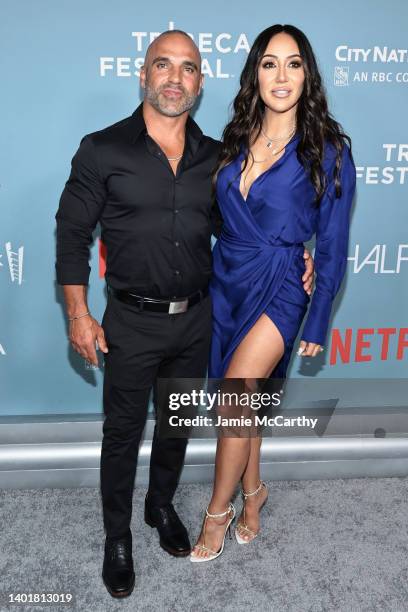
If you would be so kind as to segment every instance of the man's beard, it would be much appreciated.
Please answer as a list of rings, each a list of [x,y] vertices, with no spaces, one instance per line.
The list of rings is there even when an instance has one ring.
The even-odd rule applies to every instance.
[[[162,90],[171,86],[168,84],[161,85],[158,89],[153,89],[146,81],[145,92],[145,99],[159,112],[164,115],[171,117],[179,116],[193,107],[197,98],[197,95],[189,95],[183,87],[174,88],[182,92],[183,96],[175,100],[169,100],[162,96],[160,96]]]

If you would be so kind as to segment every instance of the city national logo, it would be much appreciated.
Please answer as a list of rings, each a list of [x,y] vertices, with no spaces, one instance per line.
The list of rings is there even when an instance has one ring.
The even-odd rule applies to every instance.
[[[334,76],[334,84],[337,86],[348,86],[349,84],[349,67],[337,66],[335,67]]]
[[[408,69],[404,68],[408,61],[408,49],[393,48],[386,46],[375,46],[367,48],[354,48],[347,45],[338,45],[335,50],[335,59],[337,64],[334,68],[334,86],[347,86],[350,84],[359,84],[370,83],[385,84],[389,83],[408,84]],[[363,69],[353,69],[352,66],[360,64]],[[350,66],[344,66],[345,63],[350,64]]]
[[[9,271],[11,282],[21,285],[23,278],[23,261],[24,247],[20,246],[16,251],[12,249],[11,242],[5,243],[5,248],[7,260],[7,266]],[[6,267],[6,265],[1,259],[3,254],[0,254],[0,267]]]

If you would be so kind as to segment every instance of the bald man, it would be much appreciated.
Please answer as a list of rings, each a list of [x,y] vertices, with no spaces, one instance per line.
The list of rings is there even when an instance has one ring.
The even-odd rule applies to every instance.
[[[131,116],[107,128],[84,137],[72,161],[72,170],[61,197],[57,215],[57,282],[63,286],[70,327],[69,337],[73,348],[88,361],[97,365],[96,343],[105,356],[103,399],[105,415],[101,457],[101,488],[106,541],[102,576],[109,593],[116,598],[131,594],[135,580],[133,564],[131,531],[132,499],[139,443],[145,425],[151,388],[156,392],[158,378],[205,378],[211,332],[211,305],[208,288],[211,271],[211,234],[219,235],[222,222],[217,205],[212,196],[211,173],[216,164],[221,143],[204,135],[189,115],[202,89],[201,58],[197,47],[185,32],[171,31],[160,35],[149,47],[141,73],[144,101]],[[161,547],[173,556],[188,556],[191,548],[188,535],[172,503],[184,460],[187,438],[160,438],[156,425],[152,443],[148,491],[145,500],[145,522],[159,531]],[[97,221],[102,226],[101,236],[107,250],[106,275],[108,303],[100,326],[88,309],[86,291],[89,279],[89,246]]]

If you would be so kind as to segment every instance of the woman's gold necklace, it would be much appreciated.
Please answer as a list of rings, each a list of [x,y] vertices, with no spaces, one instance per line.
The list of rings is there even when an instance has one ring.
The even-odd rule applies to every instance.
[[[276,155],[282,151],[285,148],[283,147],[279,149],[277,144],[273,147],[273,142],[280,142],[292,138],[296,130],[296,125],[294,124],[289,134],[282,136],[270,138],[265,132],[261,126],[261,132],[264,137],[267,141],[266,147],[271,150],[272,155]]]
[[[279,137],[269,138],[261,127],[261,131],[262,135],[266,138],[267,142],[266,147],[271,151],[272,155],[276,156],[283,151],[287,143],[283,147],[279,148],[274,148],[271,150],[273,141],[281,141],[289,139],[293,136],[296,130],[296,126],[294,125],[290,133],[284,136]],[[253,163],[264,163],[267,159],[267,158],[260,160],[255,160],[253,157]]]
[[[270,150],[272,146],[272,141],[280,141],[284,140],[289,139],[293,136],[296,130],[296,126],[294,126],[289,134],[285,136],[281,137],[277,137],[270,139],[263,130],[261,127],[261,132],[263,136],[267,139],[268,143],[266,146]],[[287,143],[283,147],[277,150],[272,148],[271,154],[275,156],[279,154],[282,150],[283,151]],[[267,159],[259,160],[255,160],[252,154],[253,163],[262,163],[268,160]],[[244,174],[243,179],[244,179],[243,184],[245,190],[246,184],[246,177]],[[247,194],[248,196],[248,191]]]

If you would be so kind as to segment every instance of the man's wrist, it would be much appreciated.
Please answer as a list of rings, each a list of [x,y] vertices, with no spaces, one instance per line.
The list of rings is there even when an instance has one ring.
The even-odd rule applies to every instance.
[[[90,312],[88,309],[87,311],[79,315],[74,315],[70,316],[69,314],[68,319],[69,321],[73,321],[89,315],[90,317]]]
[[[89,308],[87,302],[87,294],[85,286],[75,286],[73,285],[69,286],[67,284],[64,288],[64,295],[66,307],[66,311],[69,318],[77,317],[89,311]]]

